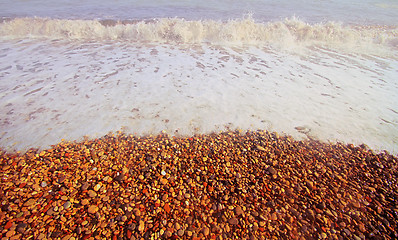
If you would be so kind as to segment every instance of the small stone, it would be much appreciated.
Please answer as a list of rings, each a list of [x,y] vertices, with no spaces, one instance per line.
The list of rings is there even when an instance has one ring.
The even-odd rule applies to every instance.
[[[179,230],[181,227],[179,223],[177,222],[174,224],[175,230]]]
[[[68,202],[65,202],[63,206],[65,208],[63,209],[67,209],[71,206],[71,202],[70,201],[66,201]]]
[[[179,229],[177,232],[177,235],[181,237],[184,235],[184,230],[183,229]]]
[[[54,238],[58,238],[62,233],[59,231],[55,231],[51,233],[51,237]]]
[[[166,185],[168,182],[168,180],[164,178],[161,178],[160,181],[161,184]]]
[[[360,231],[362,232],[366,232],[366,229],[364,224],[363,223],[359,223],[358,226]]]
[[[313,190],[314,187],[313,182],[312,182],[308,180],[306,182],[306,186],[311,190]]]
[[[89,189],[88,194],[91,198],[93,198],[97,196],[97,193],[95,191],[91,190],[90,191]]]
[[[378,214],[381,214],[382,212],[382,208],[379,206],[377,206],[376,210]]]
[[[275,175],[277,172],[271,165],[268,169],[269,174],[271,175]]]
[[[6,237],[10,238],[11,237],[15,235],[15,231],[13,230],[11,230],[6,233]]]
[[[238,223],[238,219],[236,218],[232,218],[227,221],[232,225],[237,225]]]
[[[125,177],[123,173],[116,175],[114,179],[115,179],[115,180],[120,182],[124,180],[124,176]]]
[[[353,235],[353,239],[356,240],[361,240],[361,238],[356,235]]]
[[[276,213],[275,212],[271,214],[271,220],[276,221],[278,218]]]
[[[259,223],[255,222],[253,224],[253,228],[252,226],[253,231],[257,231],[259,228],[258,224]]]
[[[168,195],[166,192],[162,197],[162,201],[166,201],[168,199]]]
[[[355,201],[353,201],[352,204],[355,208],[360,208],[360,206],[359,202]]]
[[[63,175],[58,178],[58,183],[63,183],[66,179],[67,178]]]
[[[255,211],[252,211],[251,215],[255,216],[253,217],[258,217],[259,215],[259,213]]]
[[[266,151],[267,150],[263,147],[259,145],[256,146],[258,150],[262,151]]]
[[[202,233],[206,236],[208,236],[210,232],[210,229],[207,227],[205,227],[202,229]]]
[[[321,210],[325,209],[326,206],[324,202],[321,202],[317,204],[316,207]]]
[[[51,207],[51,209],[50,207],[46,213],[47,215],[51,215],[50,216],[55,214],[57,212],[55,212],[53,207]]]
[[[165,176],[166,175],[166,171],[164,170],[162,170],[161,173],[161,175]]]
[[[89,200],[87,199],[83,199],[81,202],[82,205],[86,205],[89,204]]]
[[[39,240],[43,239],[47,236],[43,233],[40,233],[38,237],[36,238]]]
[[[72,240],[72,237],[74,237],[70,234],[65,236],[60,240]]]
[[[134,230],[136,229],[136,224],[134,223],[132,223],[128,225],[128,229],[133,231]]]
[[[18,232],[19,232],[23,234],[24,233],[27,226],[27,224],[25,223],[19,223],[16,228]]]
[[[13,223],[11,220],[7,222],[4,228],[6,229],[10,229],[12,227]]]
[[[171,210],[170,206],[168,205],[170,204],[165,204],[164,209],[168,214]]]
[[[229,225],[225,225],[225,230],[226,232],[230,232],[230,228]]]
[[[81,190],[84,191],[88,189],[90,185],[86,182],[81,186]]]
[[[88,208],[88,212],[92,214],[94,214],[99,210],[97,206],[96,205],[92,205]]]
[[[164,234],[167,238],[170,238],[172,235],[172,233],[168,230],[166,230]]]
[[[351,232],[346,228],[343,230],[347,235],[347,236],[351,236]]]
[[[145,228],[145,225],[143,221],[141,219],[139,222],[138,230],[139,232],[143,232]]]
[[[311,209],[307,209],[306,212],[307,218],[312,221],[315,219],[315,215],[313,211]]]
[[[99,182],[96,186],[95,184],[94,191],[98,191],[101,187],[101,185]]]
[[[31,206],[36,203],[36,200],[32,198],[30,199],[24,203],[24,206],[28,206],[27,207]]]
[[[340,227],[345,228],[346,226],[345,222],[340,222],[339,226],[340,224]]]
[[[242,215],[244,213],[241,207],[240,206],[236,206],[238,207],[235,207],[234,211],[237,216]]]
[[[140,216],[141,215],[141,211],[137,208],[133,209],[133,212],[135,216]]]

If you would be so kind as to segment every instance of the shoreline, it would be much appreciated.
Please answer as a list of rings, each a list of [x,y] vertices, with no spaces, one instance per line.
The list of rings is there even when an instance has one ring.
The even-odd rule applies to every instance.
[[[398,206],[395,202],[398,197],[397,157],[386,152],[376,153],[363,146],[325,143],[311,140],[299,141],[289,137],[263,131],[229,131],[220,133],[196,135],[192,137],[172,137],[162,134],[154,136],[141,137],[120,134],[108,135],[98,139],[86,139],[79,142],[62,142],[45,150],[30,149],[25,154],[9,154],[0,150],[1,201],[0,232],[2,239],[118,239],[163,238],[186,239],[229,239],[233,238],[268,239],[273,237],[294,239],[329,238],[367,239],[380,237],[386,239],[397,238]]]
[[[172,139],[184,139],[217,135],[228,133],[237,133],[241,134],[261,132],[270,135],[276,134],[280,138],[288,138],[292,141],[299,142],[315,142],[327,145],[349,145],[362,148],[370,151],[375,154],[382,154],[391,155],[398,158],[398,152],[394,149],[389,149],[378,144],[369,144],[372,145],[376,145],[376,147],[370,146],[362,141],[351,141],[324,139],[319,138],[301,130],[299,126],[295,128],[303,136],[299,137],[285,132],[272,131],[260,129],[243,129],[237,128],[233,129],[227,128],[220,131],[213,131],[202,133],[182,134],[176,133],[172,134],[163,130],[157,133],[149,133],[125,132],[123,129],[115,132],[111,131],[101,134],[97,133],[92,135],[84,135],[74,139],[74,140],[66,138],[61,138],[54,144],[48,143],[42,146],[40,145],[31,145],[20,148],[14,147],[20,144],[20,142],[16,142],[8,146],[0,146],[0,154],[5,154],[19,156],[26,154],[28,152],[37,151],[42,152],[51,149],[60,144],[80,144],[84,142],[100,141],[102,139],[110,137],[128,137],[136,139],[156,138],[156,137],[160,136]]]

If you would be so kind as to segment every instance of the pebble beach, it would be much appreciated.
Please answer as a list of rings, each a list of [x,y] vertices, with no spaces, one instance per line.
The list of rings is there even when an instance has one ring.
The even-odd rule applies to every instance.
[[[78,142],[61,142],[46,150],[31,149],[24,153],[14,153],[0,152],[0,196],[1,200],[0,221],[0,239],[225,239],[398,239],[397,227],[398,217],[397,157],[386,152],[374,152],[365,145],[357,146],[338,143],[327,143],[311,140],[298,141],[291,137],[265,131],[227,131],[219,133],[197,135],[190,137],[172,137],[165,134],[146,137],[122,134],[110,134],[98,139],[88,139]]]

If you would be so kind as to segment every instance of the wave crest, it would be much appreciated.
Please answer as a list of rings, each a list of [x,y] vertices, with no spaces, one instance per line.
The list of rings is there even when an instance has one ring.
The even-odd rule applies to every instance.
[[[71,20],[36,18],[19,18],[3,21],[0,25],[0,35],[4,38],[48,38],[82,40],[125,40],[139,42],[195,43],[230,44],[256,44],[287,47],[302,46],[306,47],[315,45],[320,46],[354,48],[386,47],[391,48],[398,48],[398,27],[370,26],[346,26],[339,23],[331,22],[316,24],[309,24],[295,18],[287,19],[283,21],[263,23],[257,23],[250,17],[242,19],[232,20],[225,22],[211,20],[191,21],[178,18],[168,18],[146,21],[85,20]]]

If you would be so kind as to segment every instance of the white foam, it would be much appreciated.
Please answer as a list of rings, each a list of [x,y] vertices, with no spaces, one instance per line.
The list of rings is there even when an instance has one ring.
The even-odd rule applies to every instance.
[[[268,47],[219,47],[209,44],[143,44],[131,42],[97,42],[34,40],[17,41],[4,39],[0,44],[0,146],[10,149],[25,150],[30,147],[46,147],[63,139],[78,140],[85,135],[96,137],[119,130],[129,133],[154,134],[164,131],[170,134],[185,135],[230,129],[262,129],[287,133],[299,139],[310,137],[326,141],[340,141],[367,144],[375,149],[386,149],[397,154],[398,138],[398,90],[397,77],[398,61],[393,59],[364,55],[347,54],[324,48],[314,48],[304,55],[276,51]]]
[[[324,47],[336,49],[350,53],[376,54],[382,56],[392,56],[391,51],[398,51],[398,28],[391,26],[364,26],[344,25],[340,23],[331,22],[314,24],[309,24],[303,21],[293,18],[280,21],[263,23],[257,22],[249,16],[243,19],[231,20],[224,22],[212,20],[190,21],[178,18],[165,18],[149,21],[125,21],[71,20],[40,18],[18,18],[0,22],[0,35],[4,39],[20,39],[31,38],[87,40],[99,41],[104,40],[115,40],[145,43],[173,43],[184,44],[203,43],[237,45],[270,46],[285,50],[299,50],[310,47]]]

